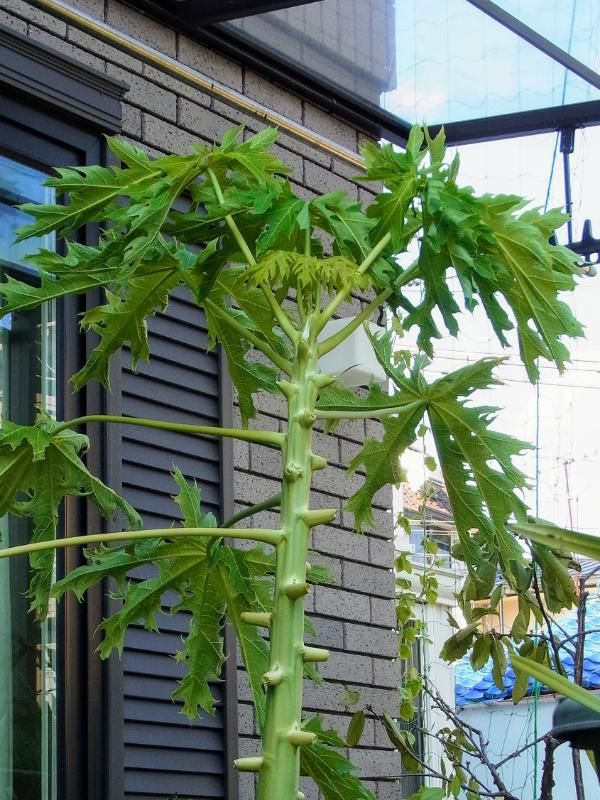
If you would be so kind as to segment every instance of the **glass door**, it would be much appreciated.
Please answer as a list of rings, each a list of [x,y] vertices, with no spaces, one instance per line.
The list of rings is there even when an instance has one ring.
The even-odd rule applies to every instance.
[[[47,620],[41,627],[29,613],[26,593],[29,582],[29,569],[27,559],[0,559],[0,731],[0,798],[10,800],[57,800],[56,737],[57,696],[56,691],[56,612],[52,606]],[[0,418],[23,424],[32,424],[36,408],[43,408],[54,416],[56,405],[56,372],[54,308],[50,303],[41,310],[9,315],[0,320]],[[53,190],[43,186],[45,174],[31,167],[15,162],[0,154],[0,279],[12,276],[35,282],[35,276],[24,260],[26,255],[40,248],[54,249],[55,243],[53,234],[14,245],[15,228],[31,220],[15,205],[31,201],[48,203],[53,201]],[[0,548],[27,542],[30,536],[29,521],[8,515],[0,520]]]

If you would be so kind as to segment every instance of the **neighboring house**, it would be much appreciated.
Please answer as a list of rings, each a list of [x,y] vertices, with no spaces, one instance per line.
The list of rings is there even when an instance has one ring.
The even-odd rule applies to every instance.
[[[142,13],[141,8],[157,14],[174,3],[71,0],[71,4],[144,46],[150,46],[229,89],[229,104],[143,63],[141,52],[127,54],[99,39],[91,23],[85,31],[21,0],[3,0],[0,11],[0,262],[3,274],[29,275],[23,256],[34,246],[59,247],[53,238],[12,246],[13,231],[24,219],[12,205],[29,200],[52,201],[52,192],[41,185],[52,166],[107,163],[103,133],[120,133],[154,152],[183,152],[197,140],[212,141],[240,121],[254,131],[262,126],[243,110],[255,100],[306,126],[304,142],[282,134],[278,154],[294,168],[299,190],[309,198],[314,192],[341,189],[367,202],[369,194],[350,179],[357,170],[332,155],[337,145],[355,151],[364,131],[330,116],[335,97],[324,111],[310,81],[297,81],[295,94],[261,75],[260,43],[223,55],[216,37],[212,49],[200,43],[191,23],[184,28]],[[0,797],[20,800],[165,800],[170,797],[234,799],[251,796],[251,785],[231,771],[234,755],[255,751],[255,729],[248,691],[231,650],[222,682],[214,688],[221,701],[216,714],[190,725],[169,699],[180,669],[171,656],[187,621],[181,616],[159,618],[162,634],[131,628],[122,658],[103,664],[96,658],[94,631],[109,607],[100,592],[93,592],[82,607],[71,598],[57,608],[41,632],[26,614],[27,565],[24,561],[2,562],[0,604],[2,623],[0,701]],[[55,409],[61,419],[102,411],[216,425],[238,415],[221,353],[207,350],[203,317],[182,292],[150,324],[151,361],[132,373],[126,353],[114,364],[111,396],[92,386],[74,396],[65,380],[82,362],[85,346],[77,331],[77,316],[98,299],[69,300],[41,314],[16,315],[0,328],[2,414],[24,424],[37,401]],[[361,690],[363,700],[380,712],[396,708],[395,633],[391,492],[377,495],[378,528],[371,537],[352,534],[352,518],[341,508],[359,479],[346,477],[343,469],[373,426],[356,422],[340,426],[333,439],[316,432],[316,450],[328,458],[332,469],[315,475],[314,505],[339,508],[337,522],[316,532],[313,543],[339,582],[337,588],[317,587],[308,600],[319,642],[333,652],[323,669],[324,685],[306,685],[306,714],[321,712],[344,732],[352,712],[343,705],[346,687]],[[221,517],[274,493],[279,465],[273,454],[245,444],[221,444],[141,429],[90,430],[92,467],[139,509],[149,527],[166,525],[175,512],[169,472],[173,463],[201,483],[205,507]],[[394,796],[396,788],[384,778],[397,773],[397,757],[370,718],[354,759],[381,800]],[[101,530],[101,520],[74,501],[66,506],[63,534]],[[284,406],[271,396],[262,398],[259,425],[279,430]],[[361,65],[374,94],[389,84],[390,52],[384,59],[383,34],[374,40],[388,71],[380,80],[368,64]],[[17,524],[4,533],[13,544],[28,534]],[[361,309],[360,297],[345,306],[346,315]],[[79,564],[80,554],[66,553],[67,566]],[[332,143],[316,149],[309,133]],[[91,226],[83,240],[92,245],[97,233]],[[387,1],[381,0],[379,20],[384,24]]]
[[[473,670],[466,656],[456,666],[456,703],[465,722],[484,732],[492,759],[499,761],[550,730],[552,726],[552,716],[558,700],[546,686],[536,688],[532,679],[527,694],[516,706],[512,703],[511,694],[515,679],[514,670],[509,666],[504,677],[504,689],[500,690],[493,682],[491,662],[478,672]],[[600,596],[588,597],[586,608],[586,631],[583,666],[583,685],[589,690],[600,690]],[[533,785],[534,774],[541,775],[544,748],[541,744],[537,749],[529,748],[507,765],[502,773],[507,786],[519,797],[527,798],[537,795]],[[556,782],[554,797],[558,800],[573,796],[573,776],[570,749],[564,744],[554,754],[555,769],[554,776]],[[558,620],[560,637],[577,636],[577,615],[575,609],[561,615]],[[582,764],[587,798],[597,796],[598,780],[586,756],[582,752]],[[573,678],[573,658],[566,653],[562,661],[569,677]]]

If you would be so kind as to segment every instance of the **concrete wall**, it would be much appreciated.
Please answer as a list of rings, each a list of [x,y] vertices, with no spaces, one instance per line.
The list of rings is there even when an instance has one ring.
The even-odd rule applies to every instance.
[[[320,711],[344,733],[352,712],[343,706],[345,687],[360,690],[362,702],[371,704],[377,711],[396,709],[396,645],[394,605],[392,518],[386,509],[391,507],[391,492],[381,492],[377,498],[378,530],[368,537],[352,534],[352,516],[343,510],[344,500],[356,489],[359,478],[346,478],[342,464],[348,463],[367,433],[374,433],[374,424],[360,421],[342,425],[333,439],[316,431],[315,451],[327,457],[332,467],[315,475],[314,507],[338,507],[338,519],[334,525],[316,530],[313,543],[339,582],[337,588],[319,587],[307,598],[321,646],[332,648],[332,658],[322,669],[324,685],[306,684],[306,712]],[[261,127],[254,120],[206,94],[201,93],[33,7],[23,0],[2,0],[0,22],[130,85],[123,108],[123,134],[153,152],[185,152],[198,139],[212,141],[234,124],[244,122],[251,131]],[[117,0],[72,0],[72,4],[146,43],[323,134],[344,146],[355,150],[363,134],[303,100],[271,84],[258,75],[154,21]],[[287,136],[280,136],[279,155],[293,167],[298,190],[308,198],[316,192],[343,189],[355,198],[368,201],[370,195],[350,180],[356,170]],[[270,451],[238,442],[235,452],[235,478],[233,490],[237,507],[253,503],[276,491],[279,462]],[[352,756],[366,776],[398,775],[399,764],[383,731],[369,718],[360,748]],[[240,752],[253,752],[255,728],[244,678],[240,675]],[[261,417],[255,425],[277,430],[282,426],[283,403],[267,395],[260,401]],[[381,800],[396,796],[394,785],[381,780],[369,784]],[[360,310],[362,299],[356,297],[342,309],[344,315]],[[251,784],[242,777],[242,797],[252,797]],[[271,525],[274,519],[267,513],[260,518]],[[306,787],[307,798],[315,797],[315,791]]]

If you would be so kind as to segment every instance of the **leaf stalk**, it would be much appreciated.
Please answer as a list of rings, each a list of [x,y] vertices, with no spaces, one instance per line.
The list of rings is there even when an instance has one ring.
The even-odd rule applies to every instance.
[[[160,420],[110,415],[87,415],[66,421],[57,426],[54,431],[55,435],[63,431],[83,424],[100,423],[112,423],[132,425],[193,435],[208,436],[221,436],[225,438],[232,438],[273,447],[283,448],[285,441],[285,435],[276,432],[241,429],[222,428],[217,426],[204,426],[169,422]]]
[[[205,538],[220,538],[228,534],[239,539],[247,539],[277,546],[285,539],[285,532],[278,530],[256,529],[236,529],[230,530],[222,528],[166,528],[140,531],[127,531],[112,533],[104,533],[62,538],[50,541],[38,542],[0,549],[0,558],[4,558],[48,550],[64,549],[68,547],[115,542],[131,541],[155,538],[162,538],[169,539],[190,537]]]
[[[243,338],[248,340],[260,351],[266,356],[283,372],[288,375],[292,374],[292,365],[284,358],[277,353],[268,343],[228,314],[213,301],[206,297],[205,304],[214,314],[219,316],[225,323],[231,327],[233,331]]]

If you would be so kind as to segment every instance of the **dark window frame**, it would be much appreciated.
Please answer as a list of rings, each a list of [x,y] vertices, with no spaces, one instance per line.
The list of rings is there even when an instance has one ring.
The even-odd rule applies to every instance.
[[[120,129],[121,102],[126,86],[0,25],[0,151],[7,157],[49,173],[53,166],[63,166],[107,163],[107,149],[100,132],[115,132]],[[61,800],[105,800],[110,796],[119,798],[118,769],[113,776],[108,767],[115,762],[118,731],[110,730],[118,716],[110,711],[120,704],[119,667],[101,664],[95,652],[94,632],[105,614],[103,591],[99,586],[82,606],[73,598],[67,598],[57,615],[59,673],[69,677],[59,685],[59,722],[58,739],[59,757],[58,792]],[[64,354],[57,371],[57,414],[61,418],[93,413],[116,413],[113,400],[93,386],[76,395],[67,390],[67,379],[84,359],[86,343],[78,333],[77,316],[95,300],[90,298],[68,298],[57,304],[57,352]],[[89,431],[93,442],[90,467],[108,482],[118,486],[117,463],[106,461],[104,454],[113,452],[113,431]],[[63,530],[103,529],[99,515],[86,510],[84,504],[74,499],[66,503],[62,521]],[[58,561],[59,571],[80,564],[81,553],[68,550]],[[81,240],[93,245],[98,232],[88,225]]]

